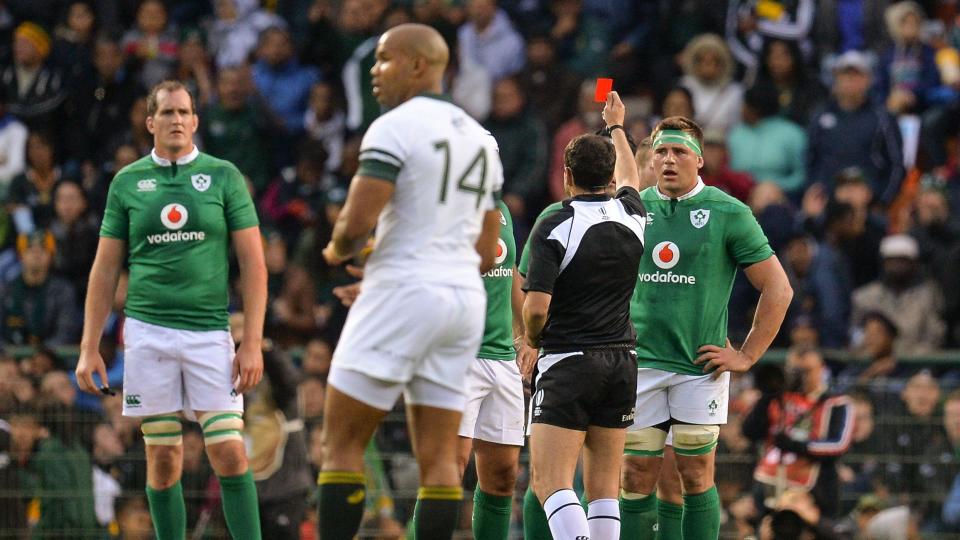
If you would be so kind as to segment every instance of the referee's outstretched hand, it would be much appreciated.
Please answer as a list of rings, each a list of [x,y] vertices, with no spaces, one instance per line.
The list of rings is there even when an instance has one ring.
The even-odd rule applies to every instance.
[[[109,392],[107,373],[104,360],[98,350],[81,350],[77,366],[75,371],[78,385],[80,389],[86,392],[97,394]],[[93,377],[95,371],[100,377],[102,387],[98,388],[94,382]]]
[[[697,365],[703,365],[703,373],[712,373],[714,379],[718,378],[723,372],[746,372],[752,367],[753,361],[746,355],[740,351],[732,347],[730,340],[726,339],[726,346],[722,348],[714,345],[707,345],[701,346],[698,350],[699,356],[693,363]]]
[[[242,394],[256,386],[262,378],[263,372],[263,359],[262,350],[259,345],[247,345],[242,341],[234,358],[232,378],[235,384],[235,389],[238,394]]]

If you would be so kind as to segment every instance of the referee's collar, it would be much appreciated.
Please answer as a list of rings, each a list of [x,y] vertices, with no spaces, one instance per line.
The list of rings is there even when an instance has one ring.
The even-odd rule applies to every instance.
[[[697,183],[691,191],[686,194],[676,198],[668,196],[660,191],[658,186],[655,187],[655,191],[658,196],[661,200],[668,200],[675,199],[679,201],[685,200],[693,197],[700,193],[705,187],[705,185],[701,178],[698,175]]]
[[[605,193],[583,193],[570,198],[570,201],[596,202],[600,202],[612,199],[611,197]]]
[[[176,160],[176,165],[184,165],[190,163],[198,157],[199,151],[196,145],[194,145],[192,151],[186,155],[181,157]],[[157,165],[167,167],[172,165],[172,161],[161,157],[156,153],[155,147],[151,152],[151,158]]]

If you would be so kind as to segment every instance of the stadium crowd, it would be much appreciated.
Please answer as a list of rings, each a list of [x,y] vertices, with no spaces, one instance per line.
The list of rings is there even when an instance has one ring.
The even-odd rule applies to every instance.
[[[246,177],[260,216],[269,277],[267,377],[247,407],[247,436],[262,506],[311,496],[320,458],[318,438],[329,362],[347,311],[333,289],[355,280],[344,268],[328,266],[321,256],[357,166],[360,136],[379,113],[369,75],[378,34],[406,21],[437,27],[454,50],[445,83],[451,97],[497,137],[505,174],[503,197],[513,216],[518,245],[523,244],[540,209],[563,196],[563,149],[574,136],[603,127],[593,81],[608,76],[628,104],[627,131],[640,142],[661,117],[692,117],[705,129],[703,180],[749,204],[787,271],[796,295],[775,347],[787,351],[784,371],[771,361],[732,381],[730,421],[721,431],[718,483],[724,507],[723,537],[772,537],[773,528],[809,527],[818,538],[912,538],[924,533],[960,534],[960,356],[943,353],[960,347],[960,154],[960,8],[954,0],[727,0],[412,0],[0,0],[0,346],[0,486],[0,538],[152,538],[144,496],[143,445],[136,421],[120,416],[121,396],[80,396],[72,376],[86,290],[108,188],[115,172],[149,152],[153,141],[145,126],[147,89],[168,77],[185,82],[197,100],[202,151],[235,163]],[[402,417],[382,428],[367,455],[378,496],[369,497],[365,534],[388,539],[402,535],[417,479]],[[184,428],[184,483],[193,538],[218,537],[217,485],[202,452],[200,431]],[[120,286],[103,346],[113,388],[122,385],[124,292]],[[741,276],[730,302],[730,340],[746,338],[756,294]],[[851,397],[855,414],[834,430],[823,403],[790,405],[823,394]],[[302,538],[313,538],[312,512],[307,512]]]

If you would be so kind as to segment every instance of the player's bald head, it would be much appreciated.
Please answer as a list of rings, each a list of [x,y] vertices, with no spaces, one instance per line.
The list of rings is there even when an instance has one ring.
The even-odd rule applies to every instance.
[[[445,41],[439,32],[428,25],[413,23],[399,25],[387,31],[382,38],[382,42],[399,52],[409,56],[414,59],[423,58],[429,66],[441,70],[445,69],[449,59],[449,49]]]

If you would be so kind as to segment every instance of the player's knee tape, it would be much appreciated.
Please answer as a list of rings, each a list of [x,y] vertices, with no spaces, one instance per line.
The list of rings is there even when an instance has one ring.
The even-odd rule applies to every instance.
[[[215,411],[208,412],[200,416],[199,420],[204,436],[204,441],[207,446],[233,440],[242,441],[242,430],[244,425],[241,413],[234,411]]]
[[[141,430],[144,436],[144,445],[174,446],[182,444],[182,428],[180,420],[177,416],[169,415],[148,417],[142,421]]]
[[[673,446],[676,454],[688,456],[695,456],[709,453],[717,444],[719,438],[720,426],[716,425],[702,425],[676,424],[672,426],[673,436]]]
[[[647,427],[639,430],[631,431],[627,431],[624,454],[646,457],[662,457],[667,436],[667,432],[655,427]]]

